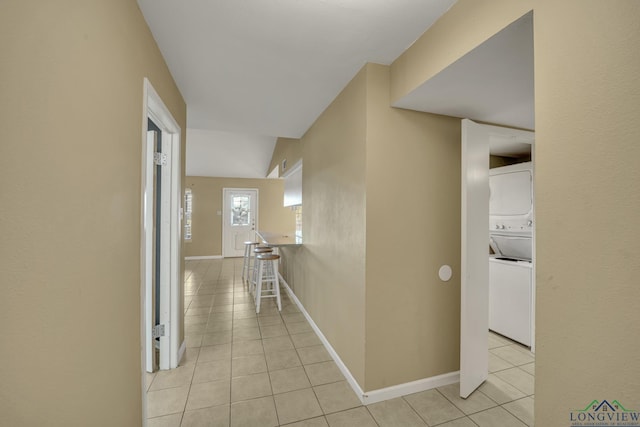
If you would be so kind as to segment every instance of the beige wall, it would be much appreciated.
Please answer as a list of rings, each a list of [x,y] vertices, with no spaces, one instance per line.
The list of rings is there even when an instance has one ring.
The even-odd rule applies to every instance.
[[[391,103],[396,101],[413,90],[514,21],[528,12],[533,8],[534,0],[458,0],[447,13],[443,16],[391,65],[392,80],[391,85]]]
[[[303,190],[303,248],[283,252],[290,258],[288,277],[297,296],[360,384],[364,385],[364,342],[365,216],[365,192],[366,70],[362,70],[324,112],[301,139],[304,159]],[[297,254],[295,260],[291,260],[291,253]]]
[[[459,272],[460,165],[460,119],[389,108],[389,67],[368,63],[302,138],[304,166],[303,247],[285,249],[284,275],[298,297],[363,389],[368,391],[458,370],[459,351],[459,276],[445,284],[436,279],[439,266],[446,263]]]
[[[389,67],[368,63],[366,177],[366,374],[365,391],[373,390],[459,370],[460,280],[460,119],[391,108],[389,100]],[[449,264],[455,273],[451,281],[443,282],[438,279],[438,270],[442,264]]]
[[[295,214],[291,209],[283,206],[284,190],[284,181],[277,179],[253,179],[198,177],[186,177],[186,187],[192,188],[193,200],[192,227],[192,241],[185,243],[185,256],[215,256],[222,255],[222,216],[217,215],[217,211],[222,211],[223,199],[223,188],[257,188],[259,193],[258,200],[259,208],[258,228],[261,230],[279,232],[290,232],[295,230]]]
[[[272,159],[268,171],[270,172],[277,166],[279,166],[279,175],[281,178],[284,172],[281,168],[283,160],[287,160],[287,171],[293,166],[302,158],[302,145],[299,139],[285,138],[278,138],[272,155]]]
[[[583,408],[593,399],[617,399],[633,408],[639,405],[640,383],[629,379],[640,377],[639,343],[629,338],[640,322],[636,303],[640,298],[637,282],[640,266],[636,255],[640,249],[635,219],[640,210],[638,152],[640,94],[640,59],[635,53],[640,43],[640,32],[637,25],[640,8],[637,2],[557,1],[545,0],[524,2],[460,0],[441,20],[392,65],[392,100],[399,98],[535,6],[534,11],[536,115],[537,280],[536,340],[536,425],[557,425],[568,422],[571,409]]]
[[[0,3],[0,117],[3,133],[0,149],[0,232],[3,240],[0,246],[2,350],[0,354],[0,426],[141,426],[140,275],[140,229],[143,77],[148,77],[184,131],[187,110],[134,0],[63,1],[50,2],[22,0]]]
[[[537,1],[534,10],[536,125],[537,274],[536,426],[568,424],[570,410],[583,408],[594,399],[616,399],[628,408],[640,410],[640,342],[637,338],[640,325],[640,257],[640,235],[638,221],[640,210],[640,59],[640,1],[554,1]]]

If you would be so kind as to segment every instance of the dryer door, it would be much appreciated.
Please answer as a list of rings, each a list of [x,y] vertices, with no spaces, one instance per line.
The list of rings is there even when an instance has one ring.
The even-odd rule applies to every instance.
[[[513,259],[530,261],[532,258],[532,241],[531,237],[515,236],[492,234],[490,236],[490,245],[497,257],[511,258]]]

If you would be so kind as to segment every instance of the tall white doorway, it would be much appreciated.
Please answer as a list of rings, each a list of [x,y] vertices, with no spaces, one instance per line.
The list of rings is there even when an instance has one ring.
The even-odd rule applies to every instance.
[[[461,320],[460,365],[460,396],[466,398],[488,378],[488,343],[487,336],[489,328],[489,164],[491,140],[503,140],[533,144],[534,132],[532,132],[479,124],[465,118],[462,122],[462,141],[461,258]],[[535,250],[532,261],[533,277],[535,277]],[[533,237],[533,244],[535,248],[535,231]],[[535,316],[531,320],[535,325]],[[533,285],[535,296],[535,279]]]
[[[236,188],[223,188],[223,247],[222,249],[223,257],[238,257],[243,256],[245,247],[244,241],[256,241],[255,232],[258,226],[258,189]]]
[[[142,169],[141,232],[141,321],[142,377],[144,394],[145,373],[177,367],[183,349],[179,340],[179,331],[182,323],[180,290],[181,208],[180,128],[146,77],[144,83],[143,108]],[[146,420],[146,399],[143,394],[143,412]]]

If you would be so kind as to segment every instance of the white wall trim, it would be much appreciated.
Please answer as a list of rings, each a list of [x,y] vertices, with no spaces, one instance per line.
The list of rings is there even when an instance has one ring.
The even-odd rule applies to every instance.
[[[145,372],[153,370],[151,337],[152,315],[151,300],[152,288],[151,278],[153,218],[152,213],[153,185],[153,154],[154,148],[148,137],[147,121],[150,117],[166,136],[163,140],[168,149],[167,185],[163,186],[163,192],[168,190],[169,201],[162,206],[165,221],[162,222],[163,236],[160,243],[164,268],[161,276],[166,278],[166,285],[161,287],[161,321],[169,327],[168,336],[160,338],[160,369],[177,368],[178,340],[178,331],[182,323],[180,309],[180,266],[181,220],[179,215],[182,197],[181,192],[180,146],[181,129],[146,76],[143,80],[142,122],[141,193],[140,279],[141,293],[141,343],[143,398],[143,424],[146,424],[147,407],[146,402]]]
[[[183,258],[186,260],[206,260],[223,259],[223,256],[221,255],[213,255],[209,256],[190,256]]]
[[[179,348],[178,355],[178,364],[181,361],[186,351],[186,340],[183,340],[182,343]]]
[[[378,402],[428,390],[447,385],[459,382],[459,371],[452,372],[397,385],[371,391],[364,394],[362,401],[364,405],[372,404]]]
[[[365,393],[361,388],[349,370],[325,337],[320,330],[281,274],[279,274],[281,281],[290,297],[305,317],[318,337],[321,341],[332,358],[363,405],[366,405],[435,388],[459,382],[459,371],[447,373],[432,377],[426,378],[381,389],[370,391]]]
[[[180,158],[181,130],[179,126],[146,76],[143,81],[142,147],[141,182],[141,278],[141,348],[143,360],[143,371],[152,370],[149,356],[152,346],[151,341],[151,276],[152,251],[151,247],[153,228],[152,206],[153,192],[153,147],[148,139],[147,122],[149,118],[161,129],[169,166],[162,171],[166,183],[163,187],[163,207],[162,236],[160,244],[163,267],[160,277],[166,277],[165,285],[161,287],[160,320],[169,328],[167,336],[160,338],[160,369],[177,368],[179,347],[178,337],[182,322],[180,309],[181,297],[180,292],[181,222],[180,207],[182,203]],[[144,385],[145,376],[144,371],[142,376]]]

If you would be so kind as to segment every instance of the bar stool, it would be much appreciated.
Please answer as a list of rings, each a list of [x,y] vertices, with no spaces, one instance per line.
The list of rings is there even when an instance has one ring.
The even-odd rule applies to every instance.
[[[258,267],[257,256],[261,254],[268,254],[273,252],[273,248],[266,246],[257,246],[253,250],[253,257],[254,255],[253,264],[253,268],[252,277],[249,281],[250,287],[250,291],[253,293],[257,284],[258,272]]]
[[[252,272],[253,259],[253,247],[259,245],[259,242],[251,241],[245,241],[244,243],[245,247],[242,274],[242,278],[243,282],[249,281],[250,276],[250,272]]]
[[[256,312],[259,315],[261,300],[263,298],[276,298],[278,309],[281,312],[281,303],[278,270],[278,261],[280,257],[279,255],[271,253],[264,253],[256,255],[257,271],[258,269],[255,296]]]

